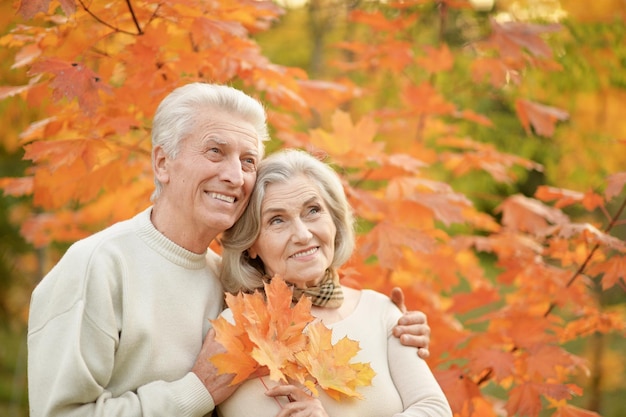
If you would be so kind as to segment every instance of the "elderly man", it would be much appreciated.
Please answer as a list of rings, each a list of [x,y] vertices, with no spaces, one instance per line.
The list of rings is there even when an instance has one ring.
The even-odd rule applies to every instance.
[[[215,406],[225,400],[236,388],[229,385],[233,376],[218,375],[208,358],[222,349],[208,323],[223,310],[223,289],[218,278],[220,257],[206,248],[219,234],[232,226],[245,209],[256,179],[256,165],[263,156],[264,142],[268,137],[265,111],[258,101],[231,87],[199,83],[192,83],[174,90],[159,105],[153,121],[152,158],[156,188],[153,197],[153,205],[131,219],[116,224],[74,244],[35,289],[31,301],[28,337],[28,367],[30,416],[209,416]],[[404,343],[427,350],[429,329],[422,313],[414,312],[403,316]]]

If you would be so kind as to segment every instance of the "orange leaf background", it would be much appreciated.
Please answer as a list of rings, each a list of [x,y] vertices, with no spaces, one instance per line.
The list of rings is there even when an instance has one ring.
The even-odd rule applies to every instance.
[[[264,52],[273,42],[259,43],[263,36],[281,28],[273,23],[292,14],[271,1],[92,2],[21,0],[13,10],[9,1],[1,5],[7,29],[0,40],[8,71],[0,91],[3,107],[3,144],[26,158],[23,176],[0,179],[5,197],[17,199],[7,216],[34,249],[23,256],[7,256],[16,270],[29,276],[3,292],[2,309],[26,321],[29,290],[62,253],[62,247],[146,208],[153,187],[150,151],[151,121],[158,102],[173,88],[191,81],[219,82],[236,86],[264,102],[273,136],[267,150],[298,146],[324,158],[338,171],[357,217],[358,249],[342,272],[345,282],[387,293],[395,286],[403,287],[408,307],[426,312],[432,331],[430,365],[459,417],[523,415],[588,416],[595,414],[574,407],[568,397],[580,395],[571,385],[590,385],[583,359],[574,356],[571,343],[624,334],[624,263],[625,139],[621,62],[624,52],[614,38],[591,39],[591,24],[583,36],[551,22],[506,21],[470,10],[470,2],[427,0],[371,3],[355,2],[353,10],[334,9],[326,23],[340,25],[346,36],[327,49],[322,73],[275,63]],[[290,354],[263,336],[273,331],[286,343],[302,344],[296,329],[276,315],[285,305],[268,310],[261,299],[230,297],[235,317],[255,322],[246,337],[237,326],[216,320],[215,327],[234,338],[222,340],[229,350],[215,365],[243,380],[262,362],[278,380],[285,374],[280,366]],[[596,94],[559,83],[571,75],[572,54],[595,72],[588,82],[597,86]],[[591,22],[603,5],[562,0],[570,13]],[[599,19],[605,23],[626,16],[620,3],[609,0],[612,9]],[[576,352],[593,361],[592,375],[606,366],[590,352]],[[283,59],[303,49],[301,41],[296,49],[274,52]],[[342,382],[336,392],[354,392],[358,385]],[[513,10],[505,0],[498,2],[498,12]],[[297,323],[306,322],[304,310],[297,312]],[[575,39],[575,52],[566,48],[568,40]]]

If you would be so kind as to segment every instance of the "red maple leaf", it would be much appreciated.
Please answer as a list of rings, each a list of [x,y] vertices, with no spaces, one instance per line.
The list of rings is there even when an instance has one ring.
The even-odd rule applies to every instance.
[[[18,9],[18,13],[22,15],[26,19],[30,19],[34,17],[37,13],[42,12],[46,12],[49,10],[50,0],[21,0]],[[64,12],[67,16],[72,15],[76,9],[76,5],[74,0],[58,0]]]
[[[626,172],[620,172],[609,176],[607,182],[608,182],[607,186],[605,190],[605,196],[608,201],[621,193],[626,183]]]
[[[111,88],[103,82],[99,75],[80,63],[63,61],[58,59],[50,58],[34,63],[29,72],[29,75],[35,75],[43,73],[50,73],[54,74],[54,79],[50,82],[50,86],[53,90],[52,98],[57,101],[63,98],[73,99],[77,99],[80,106],[86,114],[93,114],[101,102],[99,95],[99,91],[103,91],[107,93],[111,93]]]

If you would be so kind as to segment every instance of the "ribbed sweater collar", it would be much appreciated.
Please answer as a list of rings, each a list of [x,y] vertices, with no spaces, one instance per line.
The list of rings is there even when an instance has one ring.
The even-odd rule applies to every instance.
[[[148,246],[168,260],[173,263],[187,269],[201,269],[205,267],[206,263],[206,251],[202,254],[197,254],[186,249],[176,244],[156,229],[150,219],[152,207],[150,207],[135,216],[134,221],[138,235]]]

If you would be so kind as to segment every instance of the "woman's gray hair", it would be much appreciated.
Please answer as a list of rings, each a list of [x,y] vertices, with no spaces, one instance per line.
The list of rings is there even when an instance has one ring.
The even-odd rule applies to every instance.
[[[223,247],[221,280],[226,290],[234,293],[241,290],[250,291],[263,286],[264,267],[260,258],[249,258],[247,251],[259,237],[261,229],[261,208],[268,184],[284,183],[298,176],[302,175],[316,183],[321,196],[327,206],[337,230],[335,238],[335,250],[331,268],[338,268],[350,258],[354,249],[354,218],[339,177],[330,166],[303,151],[291,149],[276,152],[260,162],[258,166],[256,183],[247,207],[239,220],[223,234],[221,242]]]
[[[163,99],[157,109],[153,120],[152,133],[152,139],[153,159],[155,147],[160,146],[169,157],[176,158],[179,151],[181,141],[193,131],[197,117],[200,112],[222,112],[231,113],[241,118],[253,126],[258,136],[259,159],[263,157],[264,149],[264,141],[269,139],[266,114],[264,107],[260,102],[245,93],[230,86],[197,82],[185,85],[174,90]],[[154,201],[161,194],[162,184],[155,178],[155,189],[150,200]]]

